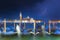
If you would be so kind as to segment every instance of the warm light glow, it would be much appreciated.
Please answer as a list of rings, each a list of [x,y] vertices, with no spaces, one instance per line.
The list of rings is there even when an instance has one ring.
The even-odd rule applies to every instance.
[[[24,20],[26,21],[22,21],[22,23],[28,23],[30,21]]]
[[[57,22],[60,23],[60,21]]]
[[[39,23],[43,21],[41,21],[36,21],[36,23]]]

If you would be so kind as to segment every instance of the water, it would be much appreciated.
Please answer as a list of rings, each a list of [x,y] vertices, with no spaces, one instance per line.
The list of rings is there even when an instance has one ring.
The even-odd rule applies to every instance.
[[[36,35],[38,36],[28,35],[21,35],[21,37],[15,36],[10,36],[6,37],[8,36],[2,37],[0,37],[0,40],[21,40],[19,39],[24,40],[60,40],[60,36],[44,36]]]

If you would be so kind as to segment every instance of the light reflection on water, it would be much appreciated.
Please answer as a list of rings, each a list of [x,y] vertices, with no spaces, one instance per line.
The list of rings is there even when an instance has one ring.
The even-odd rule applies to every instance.
[[[4,37],[0,37],[0,40],[60,40],[60,36],[55,37],[57,36],[37,36],[25,35],[20,36],[22,37],[14,36]]]

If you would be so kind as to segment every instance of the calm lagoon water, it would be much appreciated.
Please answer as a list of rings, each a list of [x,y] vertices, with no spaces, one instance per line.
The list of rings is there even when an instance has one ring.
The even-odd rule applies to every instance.
[[[39,36],[41,35],[37,36],[27,35],[23,35],[19,37],[17,36],[7,36],[1,37],[0,35],[0,40],[60,40],[60,36]]]

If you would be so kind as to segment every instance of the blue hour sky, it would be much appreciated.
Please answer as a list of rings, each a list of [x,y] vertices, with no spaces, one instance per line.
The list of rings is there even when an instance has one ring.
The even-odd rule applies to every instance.
[[[0,0],[0,18],[5,18],[10,19],[8,18],[14,19],[18,19],[19,18],[20,10],[22,12],[23,16],[24,17],[28,16],[32,17],[36,19],[49,20],[59,20],[60,18],[60,0]]]

